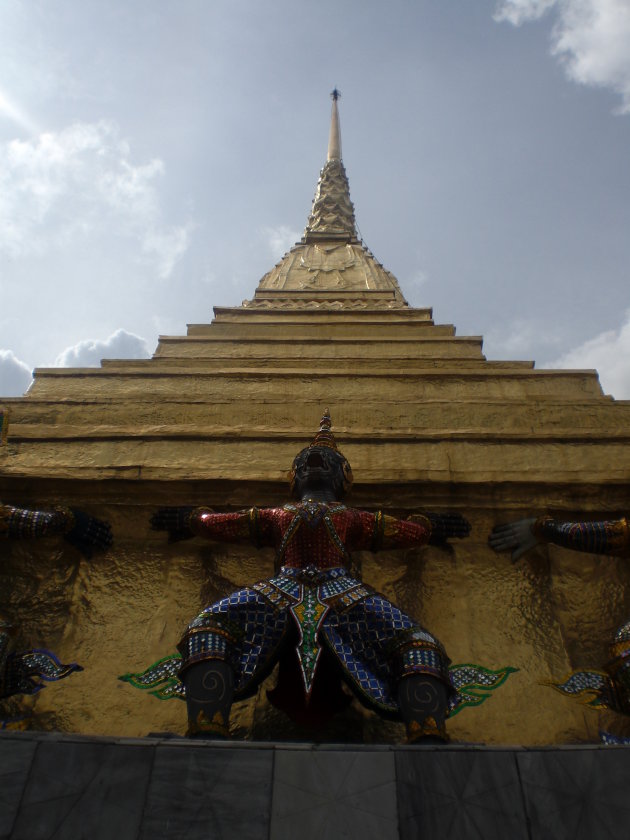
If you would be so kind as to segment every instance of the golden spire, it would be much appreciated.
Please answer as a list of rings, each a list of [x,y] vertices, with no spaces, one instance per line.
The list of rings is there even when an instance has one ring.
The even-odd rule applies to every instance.
[[[333,101],[332,105],[331,122],[328,149],[327,160],[341,160],[341,137],[337,101],[341,94],[335,87],[330,95]]]
[[[335,87],[331,95],[333,101],[327,158],[327,162],[321,171],[311,212],[306,227],[303,241],[308,242],[327,240],[351,242],[358,241],[355,223],[354,208],[350,198],[349,184],[341,158],[341,141],[337,103],[340,93]]]
[[[331,92],[332,108],[327,159],[320,176],[304,235],[260,281],[253,300],[244,302],[243,306],[251,308],[368,309],[400,309],[408,306],[400,290],[396,278],[379,263],[358,238],[348,181],[341,157],[341,140],[338,107],[339,92],[336,88]]]

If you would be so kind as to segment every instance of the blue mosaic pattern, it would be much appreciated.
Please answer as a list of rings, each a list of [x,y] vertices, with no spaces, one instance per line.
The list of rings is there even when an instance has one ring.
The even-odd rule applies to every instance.
[[[277,649],[287,629],[289,619],[286,611],[277,611],[254,589],[246,588],[233,593],[215,604],[205,609],[191,625],[180,646],[184,658],[185,666],[204,659],[222,658],[211,654],[210,649],[213,644],[220,644],[210,639],[214,634],[211,628],[214,619],[222,627],[238,628],[238,638],[229,647],[229,660],[235,672],[235,699],[243,699],[251,694],[269,666],[275,662]],[[194,659],[188,658],[188,644],[194,639],[201,639],[205,635],[207,639],[197,643],[207,645],[209,650],[206,654],[202,652]],[[206,631],[201,630],[205,621],[208,627]]]
[[[343,567],[322,570],[310,566],[304,569],[285,567],[281,568],[281,574],[267,581],[261,581],[253,585],[253,588],[269,600],[273,605],[285,608],[298,603],[303,599],[303,584],[313,587],[318,586],[317,596],[322,603],[328,603],[338,608],[348,607],[360,600],[373,594],[373,590],[348,575]]]
[[[361,586],[360,582],[348,576],[345,576],[330,580],[330,581],[321,585],[319,592],[319,597],[324,600],[330,598],[340,595],[358,586]]]
[[[630,622],[628,622],[619,627],[615,634],[614,639],[615,642],[630,641]]]
[[[448,683],[448,658],[439,642],[389,601],[347,574],[343,567],[321,570],[313,566],[302,570],[284,566],[276,577],[235,592],[203,611],[192,623],[180,646],[186,666],[194,662],[215,658],[228,660],[236,673],[236,699],[247,697],[277,659],[281,642],[292,625],[296,624],[303,635],[298,618],[291,613],[308,593],[330,609],[319,625],[319,641],[324,642],[341,664],[350,684],[366,703],[393,717],[399,714],[395,686],[400,676],[421,673],[438,677]],[[226,632],[232,637],[226,647]]]
[[[4,665],[4,673],[0,673],[0,697],[4,698],[17,694],[33,695],[39,692],[44,686],[40,680],[47,682],[55,682],[64,678],[74,672],[79,672],[84,669],[76,663],[63,664],[54,653],[46,649],[33,649],[28,651],[11,653],[6,658]]]
[[[342,567],[334,567],[327,569],[321,569],[314,565],[309,565],[303,568],[297,568],[289,566],[285,566],[281,567],[281,579],[289,578],[308,583],[310,585],[320,584],[343,577],[347,577],[346,570]]]
[[[443,666],[443,658],[440,652],[435,648],[425,648],[415,647],[404,651],[401,657],[403,674],[414,673],[418,672],[433,673],[440,676]]]
[[[280,589],[276,587],[271,583],[266,581],[262,581],[253,585],[253,589],[263,596],[276,610],[285,610],[295,603],[296,599],[287,595]],[[299,590],[299,586],[296,588]]]
[[[199,629],[188,633],[185,640],[185,658],[188,664],[207,659],[219,659],[224,661],[228,659],[228,651],[227,649],[228,641],[226,637],[210,630]]]
[[[619,746],[622,745],[630,745],[630,737],[618,736],[606,731],[600,731],[599,734],[601,743],[605,745]]]
[[[564,694],[569,694],[575,697],[581,697],[584,695],[599,694],[603,691],[609,679],[608,675],[597,671],[574,671],[564,682],[555,684],[552,686]]]
[[[301,588],[299,583],[286,574],[282,574],[269,580],[268,583],[275,587],[296,601],[300,600],[301,594]]]
[[[352,685],[364,699],[381,710],[397,716],[398,706],[395,696],[395,674],[392,669],[392,649],[396,648],[402,634],[404,640],[400,656],[404,653],[408,638],[419,631],[433,649],[430,663],[419,662],[408,672],[425,673],[440,677],[448,682],[448,660],[437,640],[421,628],[409,617],[379,594],[375,594],[363,600],[351,609],[342,613],[333,610],[326,616],[321,629],[322,636],[343,667]]]
[[[552,687],[564,694],[577,699],[586,705],[593,708],[608,708],[628,715],[625,687],[607,673],[592,671],[575,671],[561,683],[551,683]]]
[[[504,669],[500,671],[492,671],[473,664],[452,666],[451,671],[451,678],[454,686],[457,690],[470,686],[489,689],[494,687],[499,679],[503,680],[505,670],[512,671],[515,669]]]

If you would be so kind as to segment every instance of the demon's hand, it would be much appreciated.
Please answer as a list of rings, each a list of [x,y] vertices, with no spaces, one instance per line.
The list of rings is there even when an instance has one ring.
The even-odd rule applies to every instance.
[[[151,528],[154,530],[167,531],[169,535],[169,541],[173,542],[190,538],[194,536],[191,526],[191,516],[195,508],[191,506],[185,507],[164,507],[159,509],[151,518]]]
[[[429,520],[431,527],[431,534],[428,542],[431,545],[443,545],[451,537],[464,538],[469,535],[471,528],[470,523],[462,515],[455,513],[447,513],[441,514],[425,512],[420,515]],[[414,514],[408,518],[414,521]]]
[[[526,552],[538,544],[539,540],[532,531],[532,526],[536,522],[536,518],[527,518],[494,527],[489,537],[489,544],[496,552],[504,552],[511,551],[512,562],[516,561]]]
[[[80,509],[70,508],[69,529],[64,535],[64,539],[79,550],[86,558],[90,558],[94,551],[106,550],[113,544],[113,538],[110,523],[91,516]]]
[[[456,513],[446,513],[442,514],[430,513],[426,513],[427,517],[431,523],[432,530],[429,544],[441,544],[450,538],[464,538],[469,535],[471,528],[469,521],[461,515]]]

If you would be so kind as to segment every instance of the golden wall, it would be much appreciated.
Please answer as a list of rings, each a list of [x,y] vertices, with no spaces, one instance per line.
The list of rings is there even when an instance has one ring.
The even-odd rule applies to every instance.
[[[554,691],[548,684],[577,667],[601,668],[614,629],[630,615],[627,562],[541,546],[516,564],[489,549],[486,538],[493,524],[546,511],[564,518],[623,514],[630,512],[630,404],[605,398],[593,371],[538,371],[530,363],[486,361],[479,337],[457,337],[452,326],[434,326],[430,310],[370,308],[369,300],[363,310],[253,307],[218,310],[212,324],[190,326],[188,336],[164,337],[151,360],[106,362],[100,369],[40,370],[27,397],[2,402],[12,412],[8,443],[0,449],[0,498],[14,505],[44,508],[60,504],[80,507],[111,522],[116,541],[110,550],[87,561],[61,539],[0,543],[0,613],[18,625],[17,647],[47,646],[86,669],[44,689],[37,697],[10,701],[6,707],[32,710],[31,728],[123,736],[185,731],[184,703],[156,699],[116,679],[173,652],[185,625],[205,604],[273,572],[273,554],[195,539],[172,544],[149,528],[149,516],[160,505],[205,504],[221,510],[281,503],[287,498],[286,474],[295,454],[312,439],[324,407],[329,407],[338,444],[353,466],[356,483],[349,504],[404,516],[419,510],[460,511],[472,524],[471,538],[447,546],[359,556],[364,579],[441,638],[454,662],[519,668],[481,707],[462,710],[448,726],[454,740],[495,744],[557,744],[596,739],[599,727],[630,733],[628,721],[610,712],[596,712]],[[265,691],[274,681],[273,674],[254,699],[234,705],[234,735],[255,739],[312,738],[268,705]],[[402,726],[383,722],[353,701],[347,712],[314,737],[371,742],[403,740]]]

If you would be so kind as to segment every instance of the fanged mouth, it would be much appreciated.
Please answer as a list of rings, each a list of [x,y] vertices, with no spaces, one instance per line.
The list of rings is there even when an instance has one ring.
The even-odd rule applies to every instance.
[[[323,457],[318,452],[314,452],[308,454],[306,461],[305,466],[310,469],[327,470],[328,466],[325,461]]]

